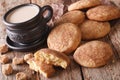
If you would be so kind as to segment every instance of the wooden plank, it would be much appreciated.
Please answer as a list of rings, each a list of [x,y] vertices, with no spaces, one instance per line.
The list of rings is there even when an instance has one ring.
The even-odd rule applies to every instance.
[[[120,20],[114,25],[113,25],[111,33],[103,39],[100,39],[105,41],[109,43],[110,43],[113,48],[115,54],[113,58],[114,62],[115,63],[111,63],[103,67],[99,68],[88,68],[82,67],[82,71],[81,68],[77,63],[75,63],[72,56],[70,56],[71,61],[71,65],[65,70],[64,70],[60,68],[56,68],[56,74],[51,78],[46,78],[39,74],[39,76],[33,71],[29,69],[27,64],[23,65],[16,65],[18,66],[12,65],[14,69],[14,73],[12,75],[8,76],[4,76],[1,71],[1,64],[0,67],[0,80],[15,80],[15,74],[20,71],[26,72],[25,73],[28,75],[29,79],[27,80],[119,80],[120,78],[120,60],[119,61],[120,53],[120,34]],[[56,4],[60,3],[64,5],[64,11],[68,10],[67,9],[67,6],[73,2],[78,1],[76,0],[30,0],[32,1],[26,0],[0,0],[0,42],[4,41],[6,33],[5,32],[5,27],[2,23],[1,19],[4,13],[8,10],[16,5],[24,3],[35,3],[40,4],[40,6],[46,5],[46,3],[49,4],[53,3]],[[16,56],[18,57],[22,57],[27,53],[11,51],[4,55],[9,55],[9,56],[12,61],[12,58]],[[116,0],[111,0],[114,1]],[[83,78],[82,76],[83,74]]]
[[[120,0],[109,0],[118,7],[120,8]]]
[[[84,80],[119,80],[120,78],[120,72],[119,74],[120,66],[119,68],[120,64],[119,62],[120,60],[118,62],[117,60],[114,64],[110,64],[100,68],[92,68],[94,69],[88,68],[84,68],[82,69],[83,71],[84,76]]]
[[[25,3],[30,3],[30,1],[28,0],[8,0],[10,1],[6,0],[0,0],[0,43],[5,43],[5,41],[6,31],[5,33],[6,28],[3,24],[2,21],[2,17],[6,11],[15,6],[18,5]],[[23,65],[14,65],[12,64],[14,71],[12,75],[7,76],[3,75],[1,69],[2,71],[1,63],[0,65],[0,80],[17,80],[15,78],[15,74],[18,72],[22,71],[26,73],[28,77],[28,80],[37,80],[36,77],[37,75],[34,73],[35,72],[29,69],[27,64]],[[10,59],[11,61],[13,57],[18,56],[16,57],[21,57],[27,53],[18,52],[12,51],[10,52],[9,52],[3,55],[7,55]]]
[[[110,36],[110,38],[113,44],[116,49],[119,56],[120,58],[120,18],[119,21],[118,20],[114,26],[113,26],[109,36]]]

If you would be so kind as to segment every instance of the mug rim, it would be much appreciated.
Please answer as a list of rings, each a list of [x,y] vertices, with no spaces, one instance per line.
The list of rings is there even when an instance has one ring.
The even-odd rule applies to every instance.
[[[41,11],[41,7],[39,5],[32,3],[25,3],[27,4],[22,4],[14,7],[9,10],[4,14],[3,19],[3,23],[8,26],[13,26],[26,24],[31,22],[39,16]],[[38,8],[39,11],[38,12],[34,17],[28,20],[21,22],[17,23],[13,23],[6,20],[8,19],[6,19],[9,14],[13,11],[21,7],[25,7],[23,6],[33,6],[37,8]]]

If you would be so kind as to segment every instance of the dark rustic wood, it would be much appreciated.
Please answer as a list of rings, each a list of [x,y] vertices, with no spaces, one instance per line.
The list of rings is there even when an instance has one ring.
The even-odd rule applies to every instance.
[[[120,66],[119,68],[120,64],[118,60],[116,63],[115,61],[115,63],[104,66],[105,67],[90,69],[92,68],[85,68],[81,69],[83,70],[84,77],[84,80],[119,80],[120,78],[120,72],[119,74]]]
[[[112,46],[114,53],[113,59],[112,62],[102,67],[98,68],[89,68],[83,67],[77,64],[73,59],[72,55],[70,56],[69,56],[71,60],[71,65],[65,70],[57,67],[56,70],[56,74],[51,78],[46,78],[44,77],[40,74],[33,71],[29,69],[27,64],[21,65],[12,65],[14,70],[14,73],[12,75],[6,76],[1,73],[2,68],[0,63],[0,80],[15,80],[15,75],[16,73],[21,71],[25,72],[28,75],[29,79],[27,80],[120,80],[120,20],[116,20],[114,24],[112,24],[112,28],[110,34],[104,38],[101,39],[99,39],[108,43]],[[64,11],[67,11],[67,6],[74,2],[78,0],[0,0],[0,43],[5,43],[5,35],[6,37],[5,27],[2,22],[2,17],[5,12],[11,8],[17,5],[24,3],[35,3],[41,5],[39,6],[43,6],[47,4],[43,2],[47,2],[49,5],[52,3],[56,4],[60,3],[64,5]],[[30,52],[22,52],[10,51],[7,53],[3,55],[6,55],[12,60],[12,58],[16,56],[17,57],[21,57]],[[120,7],[120,1],[118,0],[107,0],[109,1],[113,1],[113,3],[119,7]],[[101,0],[104,1],[108,1],[106,0]],[[9,62],[10,64],[11,62],[11,61]],[[52,2],[49,2],[50,1]]]

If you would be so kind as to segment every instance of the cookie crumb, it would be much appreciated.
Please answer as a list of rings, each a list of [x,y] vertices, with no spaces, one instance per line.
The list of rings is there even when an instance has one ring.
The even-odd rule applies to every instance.
[[[8,56],[4,55],[1,55],[0,58],[0,63],[4,64],[8,62],[9,62],[9,60]]]
[[[6,53],[8,50],[8,46],[5,44],[0,44],[0,53]]]
[[[16,75],[16,80],[27,80],[27,75],[23,72],[18,72]]]
[[[24,60],[26,63],[29,59],[33,58],[34,55],[31,53],[27,54],[24,56]]]
[[[2,73],[6,75],[8,75],[12,74],[13,70],[12,66],[9,64],[4,64],[6,65],[2,65]]]
[[[14,57],[12,61],[12,63],[16,65],[21,64],[25,63],[24,62],[24,59],[22,58]]]

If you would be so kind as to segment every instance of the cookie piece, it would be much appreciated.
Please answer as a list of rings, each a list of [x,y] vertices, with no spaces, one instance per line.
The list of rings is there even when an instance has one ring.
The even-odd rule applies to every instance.
[[[120,18],[120,9],[114,6],[106,5],[102,5],[95,7],[88,10],[87,13],[86,13],[88,18],[92,20],[101,21],[106,21],[115,19]]]
[[[79,25],[81,32],[82,36],[82,40],[89,40],[96,39],[106,36],[110,31],[110,26],[109,22],[101,22],[90,20],[86,20],[81,24]]]
[[[18,72],[16,75],[16,80],[27,80],[27,75],[23,72]]]
[[[36,60],[33,58],[30,59],[26,62],[29,64],[29,68],[36,71],[37,72],[41,72],[39,73],[46,77],[50,77],[53,76],[54,72],[55,74],[55,70],[52,65],[51,65],[44,63],[41,62]]]
[[[69,54],[75,50],[78,46],[80,44],[81,38],[81,32],[79,28],[79,27],[74,24],[70,23],[66,23],[59,25],[54,28],[50,33],[47,40],[47,44],[49,48],[57,51],[62,52],[68,55]]]
[[[6,65],[2,65],[2,72],[4,75],[8,75],[12,74],[13,70],[12,66],[9,64],[4,64]]]
[[[25,63],[24,62],[24,59],[22,58],[14,57],[12,61],[12,63],[16,65],[21,64]]]
[[[9,60],[8,56],[4,55],[0,55],[0,63],[4,64],[8,62],[9,62]]]
[[[56,21],[55,24],[55,25],[59,25],[65,23],[72,23],[77,25],[83,22],[85,18],[85,16],[84,12],[77,10],[73,11],[71,11],[66,13],[62,16],[61,17],[61,18]]]
[[[112,48],[111,47],[108,43],[100,41],[90,41],[92,42],[88,42],[84,44],[79,47],[78,47],[73,56],[75,61],[79,64],[86,67],[98,67],[103,66],[108,63],[111,59],[113,54]]]
[[[28,53],[30,54],[26,54],[24,57],[24,61],[27,62],[27,60],[28,60],[34,57],[33,53]]]
[[[99,0],[80,0],[76,2],[71,4],[68,8],[68,11],[82,9],[84,9],[96,6],[101,4],[101,1]]]
[[[8,50],[8,46],[5,44],[0,44],[0,53],[6,53]]]
[[[44,63],[53,65],[58,66],[60,66],[65,69],[69,66],[70,62],[70,61],[69,57],[62,53],[58,52],[57,51],[46,48],[45,48],[43,49],[42,49],[38,51],[34,54],[36,60],[37,60]]]

